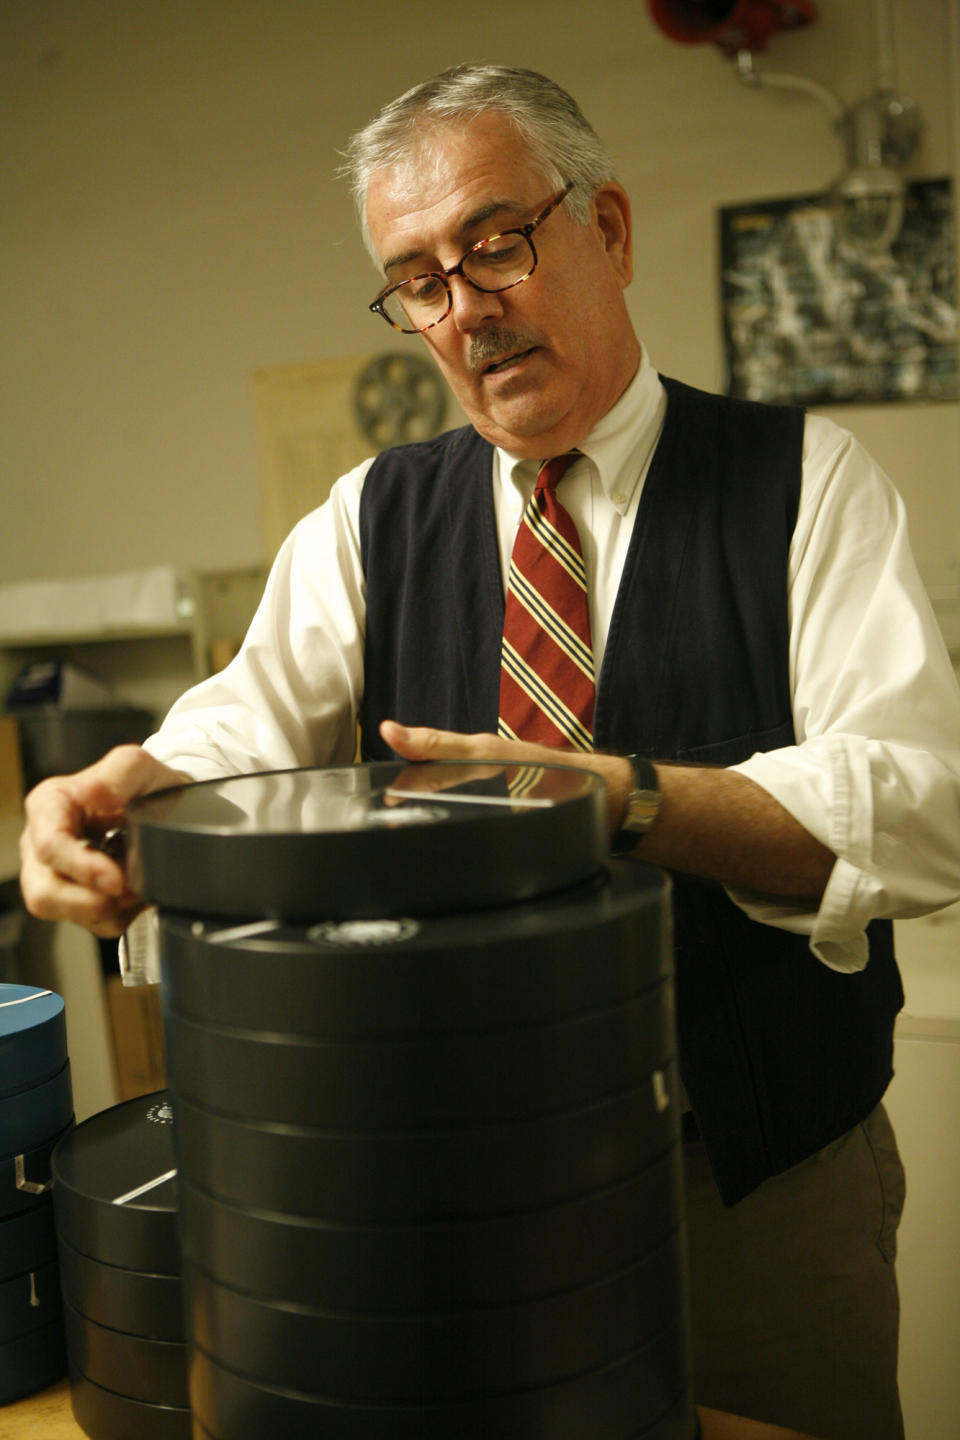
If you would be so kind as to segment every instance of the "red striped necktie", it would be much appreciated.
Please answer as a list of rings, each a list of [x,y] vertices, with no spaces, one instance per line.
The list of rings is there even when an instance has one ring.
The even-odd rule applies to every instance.
[[[498,733],[506,738],[533,741],[560,748],[592,751],[595,683],[585,572],[579,539],[574,521],[556,497],[556,486],[578,454],[568,453],[542,463],[534,493],[526,508],[513,550],[508,580],[501,662],[500,704]]]

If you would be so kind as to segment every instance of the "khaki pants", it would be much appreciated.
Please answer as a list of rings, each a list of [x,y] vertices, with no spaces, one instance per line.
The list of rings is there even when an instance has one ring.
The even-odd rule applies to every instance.
[[[695,1400],[701,1405],[804,1431],[820,1440],[904,1440],[896,1380],[899,1307],[895,1273],[896,1235],[904,1198],[904,1176],[892,1129],[881,1105],[861,1125],[805,1162],[768,1181],[737,1205],[726,1209],[720,1200],[699,1139],[684,1142]]]

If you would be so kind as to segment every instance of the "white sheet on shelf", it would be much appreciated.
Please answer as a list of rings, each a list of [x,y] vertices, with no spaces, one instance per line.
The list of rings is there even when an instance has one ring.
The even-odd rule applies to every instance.
[[[104,575],[61,580],[16,582],[0,585],[0,640],[22,642],[33,636],[94,636],[114,630],[132,628],[152,629],[175,625],[189,619],[193,612],[193,601],[188,578],[172,566],[159,566]]]

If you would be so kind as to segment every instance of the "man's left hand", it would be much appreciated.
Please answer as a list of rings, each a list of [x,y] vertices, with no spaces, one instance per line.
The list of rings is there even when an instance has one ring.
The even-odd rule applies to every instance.
[[[617,756],[585,752],[560,750],[532,743],[511,741],[490,733],[463,734],[424,727],[406,727],[388,719],[380,724],[380,735],[400,757],[413,761],[458,760],[516,765],[531,764],[572,766],[589,770],[601,777],[607,785],[608,824],[611,834],[619,827],[625,814],[627,797],[633,782],[633,771],[629,761]]]
[[[654,824],[635,844],[632,852],[652,864],[715,881],[732,889],[760,895],[798,899],[807,907],[817,908],[837,857],[800,824],[775,798],[739,771],[717,767],[656,762],[661,804]],[[466,735],[423,727],[410,728],[385,720],[379,729],[384,740],[400,756],[411,761],[456,760],[479,763],[562,765],[587,769],[599,775],[607,784],[607,818],[611,834],[622,826],[634,777],[632,763],[622,756],[561,750],[524,742],[512,742],[491,734]]]

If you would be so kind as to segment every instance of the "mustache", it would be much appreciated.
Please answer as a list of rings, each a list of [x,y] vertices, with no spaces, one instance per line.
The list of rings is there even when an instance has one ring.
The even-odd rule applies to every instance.
[[[466,359],[467,367],[476,374],[492,362],[505,359],[509,355],[533,348],[537,341],[529,334],[505,327],[493,327],[472,336]]]

